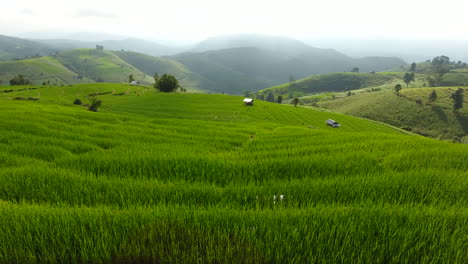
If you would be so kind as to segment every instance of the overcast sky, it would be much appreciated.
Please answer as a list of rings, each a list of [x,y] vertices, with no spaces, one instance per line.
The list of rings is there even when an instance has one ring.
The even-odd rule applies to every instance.
[[[338,38],[382,38],[468,40],[468,20],[466,16],[468,4],[467,0],[445,0],[441,1],[425,0],[323,0],[319,1],[309,0],[235,0],[231,1],[215,0],[150,0],[117,1],[113,0],[11,0],[1,0],[0,34],[20,36],[26,32],[100,32],[125,36],[131,36],[156,40],[189,41],[198,41],[212,36],[239,33],[255,33],[288,36],[301,39]]]

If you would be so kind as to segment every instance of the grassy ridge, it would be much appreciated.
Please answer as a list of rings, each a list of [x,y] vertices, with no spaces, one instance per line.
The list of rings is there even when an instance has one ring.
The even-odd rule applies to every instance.
[[[114,54],[110,51],[105,51],[93,49],[76,49],[60,53],[56,58],[67,67],[83,76],[85,76],[96,81],[103,82],[114,82],[118,83],[123,82],[128,82],[128,75],[133,74],[134,78],[145,84],[150,84],[154,82],[154,78],[143,73]]]
[[[34,83],[39,84],[50,81],[50,84],[58,84],[56,85],[72,83],[87,83],[93,81],[85,77],[81,79],[77,79],[78,75],[64,66],[54,57],[42,57],[32,59],[13,61],[0,61],[0,75],[4,85],[7,85],[11,79],[19,74],[21,74]]]
[[[253,107],[243,106],[240,96],[155,93],[153,89],[111,84],[90,84],[67,87],[51,87],[0,94],[0,226],[0,262],[43,263],[84,262],[107,263],[140,263],[144,261],[164,263],[259,263],[416,262],[465,263],[467,258],[468,147],[401,133],[396,129],[348,116],[258,101]],[[88,111],[83,107],[70,104],[77,96],[83,99],[98,91],[103,104],[98,113]],[[328,128],[324,122],[329,117],[343,124],[339,129]],[[40,90],[40,101],[16,101],[11,98],[34,96]]]
[[[378,73],[374,74],[366,73],[332,73],[328,74],[315,75],[299,80],[294,83],[289,83],[265,89],[258,92],[260,94],[267,94],[272,91],[275,95],[279,95],[293,97],[291,96],[299,97],[307,94],[325,92],[337,92],[360,89],[362,88],[374,86],[380,86],[391,82],[396,78],[400,78],[400,74],[394,73]]]
[[[455,139],[458,141],[467,142],[465,138],[468,133],[468,111],[466,107],[455,113],[452,110],[453,101],[449,97],[459,87],[438,87],[436,88],[414,88],[404,89],[400,92],[403,96],[396,96],[392,91],[388,91],[358,94],[329,101],[320,102],[319,105],[337,112],[373,119],[406,129],[422,135],[443,139]],[[438,97],[435,102],[429,104],[428,99],[429,95],[434,89],[437,93]],[[421,104],[416,103],[416,100],[421,100]]]

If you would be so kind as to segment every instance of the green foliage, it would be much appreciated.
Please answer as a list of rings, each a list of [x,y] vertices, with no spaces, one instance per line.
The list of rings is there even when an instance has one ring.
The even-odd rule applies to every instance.
[[[73,104],[78,105],[82,105],[82,101],[79,99],[75,99],[73,103]]]
[[[410,73],[406,72],[403,78],[403,81],[406,83],[407,87],[408,87],[411,82],[415,80],[415,74],[414,72]]]
[[[431,103],[435,101],[436,101],[437,97],[437,93],[436,90],[433,90],[430,94],[428,98],[429,103]]]
[[[359,73],[360,70],[359,67],[355,67],[351,69],[351,72],[355,73]]]
[[[415,72],[416,71],[416,67],[417,65],[414,61],[411,65],[410,71],[413,72]]]
[[[0,94],[0,135],[0,262],[9,263],[390,263],[464,263],[468,256],[466,249],[468,189],[468,146],[437,141],[403,133],[396,128],[345,115],[257,101],[255,107],[243,107],[240,97],[221,95],[155,93],[145,87],[132,87],[132,92],[122,96],[113,95],[129,89],[125,84],[90,84],[70,87],[48,87],[41,90],[41,101],[12,101],[10,97],[37,94],[36,89]],[[69,104],[75,97],[99,92],[105,102],[98,115]],[[343,128],[337,131],[326,126],[324,121],[330,118],[339,121]],[[402,97],[383,95],[388,100],[408,100]]]
[[[464,89],[460,88],[459,88],[449,97],[453,99],[453,111],[457,111],[462,108],[463,108],[463,100],[464,102],[463,93]]]
[[[157,88],[162,92],[169,93],[177,91],[177,90],[179,87],[178,81],[173,75],[167,74],[163,74],[159,80],[158,79]]]
[[[134,81],[135,80],[132,74],[130,74],[128,78],[128,82],[130,83]]]
[[[283,96],[279,95],[277,98],[277,103],[281,104],[283,101]]]
[[[395,84],[394,91],[397,96],[401,95],[400,94],[400,90],[401,92],[402,88],[401,84],[397,84],[396,86]]]
[[[437,75],[437,81],[440,82],[442,78],[442,76],[449,72],[450,70],[449,66],[450,62],[450,61],[449,57],[445,56],[438,56],[433,59],[431,63],[433,72],[435,72]]]
[[[98,112],[98,109],[101,105],[102,103],[103,102],[95,97],[92,97],[91,101],[91,105],[88,108],[89,111]]]
[[[266,98],[266,101],[270,102],[274,102],[275,100],[273,92],[269,92]]]
[[[298,104],[300,103],[300,99],[296,97],[290,102],[296,107],[297,105]]]
[[[24,77],[24,76],[20,74],[21,75],[16,76],[12,79],[10,81],[10,85],[14,86],[15,85],[28,85],[32,84],[31,81],[30,81]]]

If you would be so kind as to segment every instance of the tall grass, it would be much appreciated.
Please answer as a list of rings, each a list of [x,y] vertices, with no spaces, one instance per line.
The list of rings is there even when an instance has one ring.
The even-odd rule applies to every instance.
[[[239,97],[216,95],[198,95],[143,93],[145,88],[134,88],[144,96],[132,92],[124,96],[105,95],[100,97],[104,102],[101,113],[94,113],[72,103],[77,93],[88,94],[96,91],[125,90],[129,87],[108,84],[100,86],[84,85],[67,88],[45,87],[40,101],[30,102],[9,100],[9,95],[0,99],[0,263],[302,263],[466,263],[468,259],[468,193],[468,147],[401,133],[390,127],[347,116],[262,102],[252,107],[243,106]],[[339,129],[328,128],[324,122],[327,118],[337,119],[343,126]]]

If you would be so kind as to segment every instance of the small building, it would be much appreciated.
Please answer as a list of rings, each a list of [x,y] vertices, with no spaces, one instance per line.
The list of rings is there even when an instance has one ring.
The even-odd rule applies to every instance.
[[[330,119],[326,120],[327,127],[328,126],[330,126],[336,128],[336,127],[340,127],[341,125],[337,122],[331,119]]]
[[[245,105],[247,105],[252,106],[253,104],[254,99],[249,98],[245,98],[243,101]]]
[[[132,81],[130,84],[134,86],[140,85],[139,84],[139,82],[137,81]]]

